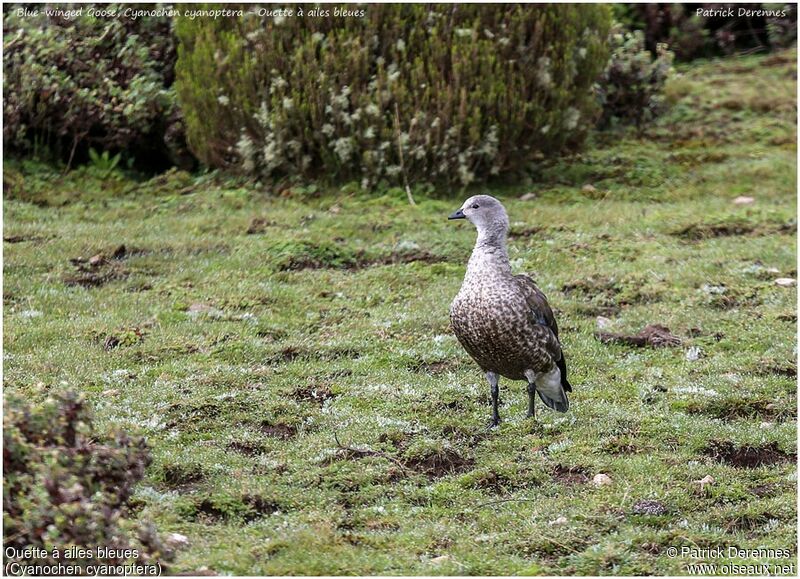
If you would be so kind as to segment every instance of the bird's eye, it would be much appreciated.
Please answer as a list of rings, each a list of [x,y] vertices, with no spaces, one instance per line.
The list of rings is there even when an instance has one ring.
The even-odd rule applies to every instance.
[[[479,208],[479,205],[478,204],[474,204],[473,203],[472,208],[475,209]]]

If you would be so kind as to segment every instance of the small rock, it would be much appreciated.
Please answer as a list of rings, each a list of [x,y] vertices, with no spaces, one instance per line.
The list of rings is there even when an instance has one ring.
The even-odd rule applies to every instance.
[[[597,327],[600,329],[606,329],[612,326],[612,320],[606,317],[602,316],[597,316],[596,321]]]
[[[778,278],[775,280],[775,284],[781,287],[792,287],[796,285],[796,280],[792,278]]]
[[[765,421],[760,423],[759,427],[762,429],[770,429],[774,427],[774,422]]]
[[[521,201],[530,201],[535,199],[539,196],[537,194],[533,192],[529,192],[522,195],[520,198]]]
[[[692,481],[694,485],[695,484],[699,485],[701,493],[703,492],[706,486],[714,484],[715,480],[712,476],[708,475],[703,478],[703,479]]]
[[[98,266],[104,262],[104,257],[100,254],[99,254],[92,256],[89,260],[89,264],[94,267]]]
[[[633,507],[633,513],[639,515],[654,515],[656,516],[665,514],[667,510],[663,503],[655,500],[640,500]]]
[[[607,475],[603,473],[599,473],[593,477],[592,483],[598,487],[610,485],[613,483],[612,479]]]
[[[20,316],[27,319],[30,319],[42,316],[42,312],[41,311],[33,310],[25,310],[20,312]]]
[[[431,559],[430,558],[430,563],[437,564],[443,563],[450,560],[451,558],[450,556],[445,554],[445,555],[438,556]]]
[[[586,193],[593,193],[597,191],[597,190],[593,185],[589,184],[585,184],[582,188],[582,191]]]
[[[178,533],[171,533],[167,538],[167,543],[174,547],[181,547],[188,546],[189,542],[188,537],[182,534]]]
[[[329,212],[333,214],[337,214],[341,212],[341,207],[337,204],[335,204],[329,208]]]
[[[554,520],[550,522],[550,525],[555,526],[563,525],[567,523],[568,519],[564,516],[560,516]]]
[[[780,273],[780,269],[774,267],[770,267],[765,269],[766,272],[775,274]]]
[[[686,351],[685,357],[687,361],[697,361],[702,355],[702,350],[697,346],[692,346]]]
[[[102,395],[111,397],[119,395],[119,390],[117,389],[107,389],[102,392]]]
[[[753,197],[745,196],[739,196],[733,200],[733,204],[738,205],[743,205],[750,204],[754,203],[755,199]]]

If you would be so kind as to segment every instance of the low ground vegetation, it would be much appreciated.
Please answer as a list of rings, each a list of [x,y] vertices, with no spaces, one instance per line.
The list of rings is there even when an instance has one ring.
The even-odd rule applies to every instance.
[[[5,166],[4,386],[7,392],[37,402],[65,389],[78,390],[92,403],[99,431],[116,427],[145,434],[154,457],[134,495],[136,517],[189,538],[175,559],[175,571],[251,574],[608,574],[682,574],[689,560],[665,556],[668,546],[787,548],[796,563],[796,289],[775,283],[777,278],[796,278],[796,55],[794,51],[682,67],[666,89],[672,109],[643,131],[596,134],[585,153],[538,166],[533,185],[491,191],[505,201],[512,220],[511,256],[515,269],[532,273],[556,308],[575,387],[570,414],[541,413],[537,421],[526,420],[523,384],[500,383],[505,423],[488,432],[489,390],[448,329],[447,306],[459,287],[473,238],[471,228],[445,220],[455,204],[420,192],[413,208],[398,189],[368,198],[347,187],[330,193],[307,188],[265,189],[208,175],[198,179],[177,170],[145,183],[86,169],[63,176],[30,162]],[[658,348],[599,340],[597,331],[633,336],[649,324],[660,324],[677,338]]]

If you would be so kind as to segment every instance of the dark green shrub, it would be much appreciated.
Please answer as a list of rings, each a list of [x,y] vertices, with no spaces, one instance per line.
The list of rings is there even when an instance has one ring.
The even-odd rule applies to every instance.
[[[766,18],[767,28],[767,33],[770,46],[777,48],[783,48],[788,47],[796,43],[797,39],[797,3],[775,3],[773,4],[764,4],[765,8],[778,11],[777,15]]]
[[[65,162],[87,161],[89,150],[123,152],[128,158],[135,157],[138,165],[156,169],[164,168],[173,162],[187,163],[187,154],[181,121],[171,87],[174,75],[175,47],[171,19],[166,17],[128,18],[94,18],[88,8],[101,6],[87,4],[78,18],[65,19],[46,14],[43,6],[39,6],[37,15],[19,15],[17,6],[4,7],[4,146],[8,152],[54,156]],[[122,10],[122,4],[102,5],[107,10]]]
[[[645,43],[648,50],[655,54],[658,44],[667,43],[680,61],[687,61],[695,58],[728,55],[738,51],[762,50],[786,47],[796,41],[797,29],[797,4],[781,3],[749,3],[731,4],[709,3],[662,3],[622,4],[613,4],[614,18],[630,30],[642,30],[645,35]]]
[[[607,60],[606,39],[610,23],[609,7],[594,5],[369,5],[349,8],[365,12],[363,17],[336,17],[337,7],[322,6],[330,17],[315,17],[307,10],[305,16],[179,19],[176,29],[180,41],[176,77],[178,97],[184,112],[190,147],[202,161],[213,167],[237,167],[250,174],[271,178],[300,176],[336,180],[360,179],[365,187],[381,182],[402,183],[403,179],[467,184],[502,173],[524,170],[532,159],[578,145],[595,119],[597,106],[590,89]]]
[[[28,548],[58,549],[63,553],[69,546],[92,550],[102,547],[118,552],[88,559],[76,559],[68,562],[79,566],[128,563],[143,564],[169,561],[171,556],[152,527],[145,523],[137,525],[127,519],[134,485],[142,478],[150,457],[144,441],[116,431],[105,437],[93,432],[92,419],[82,399],[74,394],[65,394],[35,407],[15,399],[8,399],[5,404],[3,431],[3,465],[4,469],[3,504],[4,548],[12,547],[18,551]],[[20,555],[5,560],[46,565],[58,564],[59,558]],[[137,548],[139,557],[120,557],[118,551]]]
[[[610,36],[612,55],[598,84],[597,92],[603,111],[598,126],[604,128],[620,124],[634,124],[638,126],[651,120],[661,112],[664,106],[663,91],[664,85],[672,70],[673,55],[664,44],[658,45],[655,58],[645,47],[644,35],[641,31],[625,32],[617,25]]]

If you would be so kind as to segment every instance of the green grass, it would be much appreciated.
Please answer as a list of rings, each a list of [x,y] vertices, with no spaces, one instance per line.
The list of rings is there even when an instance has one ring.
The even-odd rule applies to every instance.
[[[776,286],[775,277],[796,277],[796,164],[795,52],[704,63],[685,68],[670,87],[672,110],[644,132],[600,134],[583,154],[541,167],[531,188],[493,190],[505,203],[512,220],[511,259],[516,270],[533,273],[557,312],[574,388],[568,415],[541,409],[537,421],[525,419],[525,384],[501,382],[503,425],[490,433],[488,386],[449,330],[448,307],[460,284],[475,232],[469,225],[445,219],[467,193],[455,191],[449,201],[420,195],[414,208],[396,191],[372,199],[356,193],[315,194],[297,188],[278,192],[174,173],[138,185],[115,174],[103,182],[88,168],[62,176],[29,162],[5,168],[4,388],[36,401],[67,387],[87,393],[101,425],[120,424],[146,434],[155,458],[136,496],[136,516],[154,520],[161,531],[186,533],[191,544],[179,551],[174,571],[260,574],[683,574],[694,558],[668,558],[668,546],[788,548],[796,564],[796,289]],[[664,324],[685,341],[679,348],[637,349],[597,341],[597,315],[610,318],[610,331],[634,333],[649,323]],[[101,254],[109,258],[98,266],[69,260]],[[660,514],[641,513],[643,500],[658,500]],[[598,488],[590,481],[601,472],[614,482]],[[750,206],[731,203],[740,194],[756,198]],[[709,475],[716,481],[702,491],[694,482]],[[693,345],[702,351],[695,362],[685,356]],[[539,198],[522,202],[517,197],[530,190]],[[124,255],[109,257],[123,243]]]

